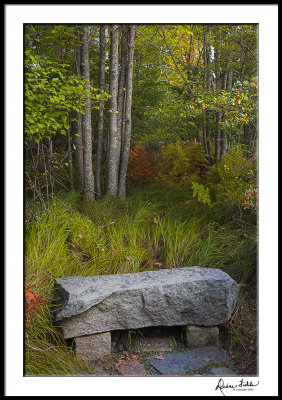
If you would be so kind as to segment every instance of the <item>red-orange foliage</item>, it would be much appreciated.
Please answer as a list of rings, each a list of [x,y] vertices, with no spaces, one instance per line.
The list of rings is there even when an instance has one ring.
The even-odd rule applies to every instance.
[[[140,185],[152,182],[154,177],[154,167],[152,163],[149,158],[149,154],[146,150],[144,146],[136,145],[133,147],[135,148],[130,150],[128,165],[127,176],[128,181],[136,185]]]
[[[34,322],[35,316],[40,306],[41,305],[45,304],[45,302],[44,298],[40,295],[35,293],[31,288],[35,287],[35,285],[33,284],[25,284],[25,307],[26,325],[29,326]]]

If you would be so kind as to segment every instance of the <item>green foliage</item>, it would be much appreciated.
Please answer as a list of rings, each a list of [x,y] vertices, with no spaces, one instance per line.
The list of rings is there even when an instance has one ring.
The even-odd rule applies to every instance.
[[[67,122],[68,116],[71,111],[76,111],[82,114],[85,103],[84,99],[86,95],[92,98],[93,108],[97,108],[97,104],[100,99],[106,99],[110,96],[105,93],[96,93],[98,89],[93,88],[82,77],[70,75],[68,65],[49,60],[45,57],[40,56],[31,50],[26,50],[25,55],[25,142],[32,141],[37,143],[44,138],[51,139],[51,135],[58,133],[65,136],[70,127]]]
[[[210,185],[216,196],[217,201],[223,202],[227,204],[236,204],[241,205],[244,201],[246,192],[252,187],[256,187],[256,174],[257,164],[255,158],[248,159],[243,157],[243,149],[237,146],[232,148],[227,156],[221,159],[219,163],[211,168],[211,172],[209,180],[210,181]]]
[[[178,181],[185,182],[193,180],[199,180],[203,178],[208,169],[208,165],[205,153],[203,147],[200,143],[193,141],[187,144],[178,140],[177,142],[169,144],[161,149],[161,159],[158,166],[160,179],[164,182],[176,182]]]
[[[169,167],[169,175],[175,176],[179,176],[182,175],[188,171],[189,165],[189,160],[187,152],[187,148],[184,144],[180,142],[175,142],[177,143],[172,143],[167,146],[166,147],[163,152],[163,156],[167,163]]]
[[[217,112],[221,112],[223,117],[220,123],[223,129],[224,128],[232,129],[233,134],[242,132],[243,124],[256,124],[258,106],[257,96],[258,86],[258,77],[253,78],[242,82],[238,81],[235,83],[231,91],[219,89],[215,91],[210,91],[198,90],[197,97],[188,102],[186,111],[182,116],[200,117],[204,111],[208,111],[212,113]]]
[[[211,203],[210,194],[209,188],[205,188],[202,184],[198,184],[197,182],[192,182],[193,192],[193,197],[195,197],[197,196],[198,201],[203,203],[204,204],[208,204],[210,207]]]

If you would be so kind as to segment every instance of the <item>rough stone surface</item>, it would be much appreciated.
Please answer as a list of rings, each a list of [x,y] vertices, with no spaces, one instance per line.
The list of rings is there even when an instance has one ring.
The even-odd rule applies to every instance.
[[[209,375],[216,376],[237,376],[237,374],[235,372],[228,368],[224,367],[212,367],[208,372]]]
[[[184,329],[185,337],[186,344],[188,348],[198,348],[210,346],[219,346],[219,329],[217,326],[207,327],[191,325],[187,325]]]
[[[212,326],[224,323],[229,320],[236,304],[239,289],[239,285],[227,274],[219,269],[195,267],[178,268],[136,273],[86,277],[73,276],[56,279],[55,286],[55,319],[60,322],[65,337],[67,338],[120,329],[133,329],[151,326],[195,325]]]
[[[132,343],[129,347],[129,351],[134,352],[140,353],[163,352],[172,352],[173,348],[173,344],[172,340],[168,337],[155,337],[147,338],[138,336],[140,337],[134,339]]]
[[[149,358],[150,364],[163,375],[169,375],[182,374],[197,370],[212,364],[218,364],[228,362],[230,359],[226,351],[220,349],[216,347],[206,347],[208,348],[195,349],[180,353],[172,353],[164,354],[164,359],[156,359],[154,356]]]
[[[111,354],[111,332],[105,332],[97,334],[78,337],[75,337],[75,352],[76,356],[82,358],[89,363],[96,360],[104,357]]]

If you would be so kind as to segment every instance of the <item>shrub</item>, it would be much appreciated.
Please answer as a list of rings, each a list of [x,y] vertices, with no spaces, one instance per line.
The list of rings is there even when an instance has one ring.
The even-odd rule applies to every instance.
[[[130,150],[129,157],[127,175],[128,182],[137,185],[141,185],[152,182],[154,177],[154,167],[152,163],[149,158],[149,154],[146,150],[144,146],[135,145],[133,149]]]
[[[210,186],[213,190],[217,201],[229,204],[236,204],[241,206],[245,199],[246,194],[251,188],[255,190],[256,182],[256,159],[253,158],[249,159],[243,157],[243,150],[237,146],[232,148],[227,156],[221,159],[220,162],[212,167],[209,179]]]
[[[43,297],[35,292],[34,290],[35,286],[34,284],[25,284],[25,310],[26,322],[26,326],[28,326],[32,325],[35,319],[35,317],[41,305],[45,304],[45,301]]]
[[[164,182],[193,181],[191,180],[199,181],[205,174],[208,169],[208,165],[205,153],[202,145],[197,142],[191,142],[187,144],[180,141],[170,144],[162,149],[162,160],[159,166],[161,172],[159,176]]]

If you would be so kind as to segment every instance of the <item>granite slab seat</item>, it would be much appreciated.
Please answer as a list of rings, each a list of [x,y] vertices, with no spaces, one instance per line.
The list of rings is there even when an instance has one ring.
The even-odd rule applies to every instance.
[[[56,279],[54,289],[54,317],[61,327],[65,338],[71,338],[123,329],[134,329],[152,326],[194,325],[201,326],[213,326],[224,323],[229,320],[236,304],[240,286],[226,273],[219,269],[205,268],[195,266],[134,273],[87,277],[71,276]]]

